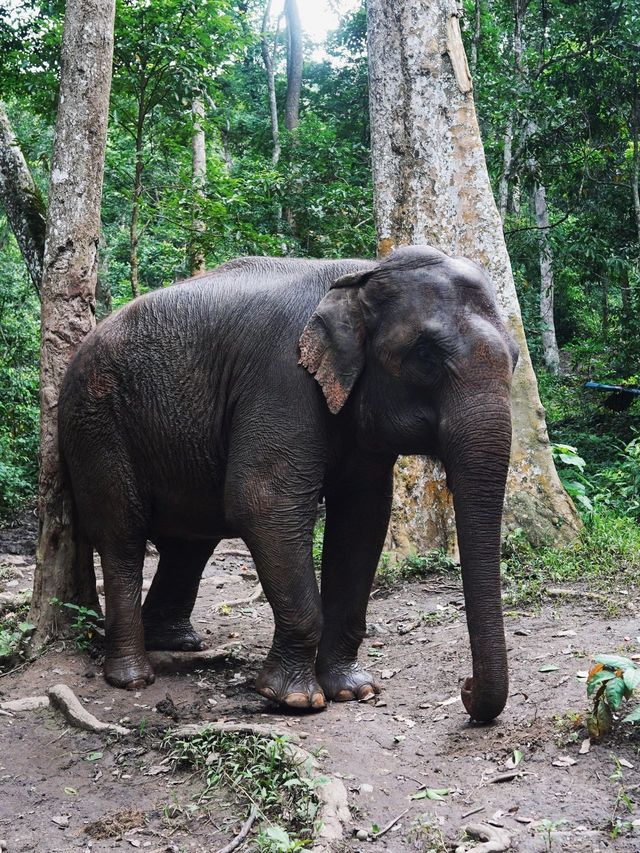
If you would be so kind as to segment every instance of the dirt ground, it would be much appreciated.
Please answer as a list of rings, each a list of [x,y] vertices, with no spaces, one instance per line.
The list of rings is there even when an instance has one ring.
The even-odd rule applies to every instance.
[[[590,657],[597,652],[639,653],[636,599],[623,589],[613,591],[623,604],[622,617],[606,618],[600,602],[571,597],[547,604],[540,613],[509,613],[506,618],[511,677],[511,698],[499,721],[489,726],[470,726],[459,699],[459,681],[471,672],[461,586],[456,576],[440,576],[375,590],[370,606],[369,633],[361,653],[385,687],[376,704],[334,704],[320,714],[284,715],[252,691],[252,684],[271,640],[272,619],[264,599],[220,609],[221,603],[249,597],[258,582],[242,542],[223,542],[206,568],[193,622],[211,646],[237,642],[237,658],[222,668],[159,676],[153,686],[136,693],[115,690],[104,683],[97,661],[60,642],[28,666],[0,677],[0,701],[45,693],[52,684],[67,683],[94,715],[107,722],[122,721],[134,731],[126,739],[78,732],[49,709],[0,716],[0,836],[9,852],[138,849],[154,851],[211,851],[220,849],[237,832],[244,815],[221,798],[208,810],[197,809],[198,777],[170,769],[159,746],[161,733],[176,722],[162,713],[173,706],[180,721],[224,720],[266,722],[302,735],[306,749],[322,752],[323,769],[344,779],[350,793],[352,823],[345,832],[343,851],[442,850],[461,839],[464,826],[482,821],[507,830],[517,851],[640,851],[639,795],[640,736],[627,730],[586,751],[584,728],[574,731],[572,719],[587,709],[585,686],[578,673],[588,670]],[[30,588],[34,566],[29,530],[0,532],[0,593]],[[358,840],[358,830],[384,829],[397,818],[393,826],[376,840]],[[409,799],[428,789],[448,790],[440,799]],[[157,560],[149,555],[144,575],[151,578]],[[508,774],[514,751],[522,752],[522,761]],[[257,849],[251,839],[244,849]],[[557,669],[539,672],[550,663]]]

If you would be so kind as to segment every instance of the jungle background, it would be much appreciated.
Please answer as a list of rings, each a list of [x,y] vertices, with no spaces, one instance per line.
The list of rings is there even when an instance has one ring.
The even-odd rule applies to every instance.
[[[257,2],[171,0],[157,5],[125,0],[118,4],[111,112],[105,174],[97,315],[117,307],[137,294],[185,278],[199,257],[209,267],[241,254],[270,254],[320,257],[373,256],[376,248],[372,205],[364,6],[348,12],[320,47],[304,36],[299,112],[290,120],[286,58],[291,47],[284,16]],[[638,384],[640,216],[638,193],[640,114],[640,14],[632,3],[591,0],[587,3],[479,0],[465,3],[463,29],[486,156],[501,214],[552,442],[560,446],[555,453],[563,480],[589,526],[605,518],[628,519],[631,539],[640,510],[636,403],[620,412],[602,405],[607,395],[583,387],[586,381]],[[37,480],[39,299],[5,216],[0,212],[0,517],[7,522],[33,498]],[[57,96],[58,62],[64,3],[29,0],[0,9],[0,94],[45,206]],[[205,132],[206,177],[194,180],[192,148],[195,130]],[[541,318],[541,293],[545,299],[554,296],[553,324]],[[276,114],[270,113],[269,66],[273,77]]]

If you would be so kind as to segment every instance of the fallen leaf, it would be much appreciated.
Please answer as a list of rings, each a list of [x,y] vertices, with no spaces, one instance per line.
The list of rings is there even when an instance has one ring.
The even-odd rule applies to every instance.
[[[518,750],[514,750],[512,754],[506,762],[505,765],[507,769],[513,769],[519,765],[523,758],[523,753]]]
[[[583,755],[589,753],[591,744],[590,738],[585,738],[582,742],[578,753]]]
[[[172,768],[168,765],[155,765],[150,767],[147,771],[145,775],[152,776],[159,775],[159,774],[171,772]]]
[[[577,633],[573,630],[564,630],[553,635],[553,637],[559,638],[564,637],[575,637]]]
[[[381,679],[385,680],[390,679],[396,674],[396,671],[391,669],[385,669],[381,670],[380,675]]]
[[[518,629],[514,630],[514,635],[519,636],[529,636],[531,635],[531,631],[526,629]]]
[[[69,815],[58,815],[52,817],[51,820],[58,826],[62,828],[68,827],[69,823]]]
[[[623,758],[619,758],[621,759],[618,759],[618,763],[623,767],[627,768],[628,769],[633,769],[634,765],[632,764],[627,760]]]
[[[426,799],[435,800],[443,800],[445,796],[450,793],[450,789],[433,789],[427,788],[417,792],[409,797],[409,799],[414,800]]]
[[[552,762],[552,766],[563,767],[569,767],[577,764],[577,760],[572,758],[568,756],[562,756]]]
[[[77,789],[76,789],[72,787],[65,787],[64,789],[64,793],[68,795],[73,796],[77,795],[78,793]]]
[[[560,668],[554,664],[543,664],[538,670],[538,672],[543,673],[553,672],[558,670]]]
[[[93,751],[86,756],[85,760],[91,762],[99,760],[103,758],[103,752],[99,751]]]
[[[448,706],[461,701],[461,698],[458,694],[457,696],[453,696],[443,701],[436,703],[436,705],[441,707]]]

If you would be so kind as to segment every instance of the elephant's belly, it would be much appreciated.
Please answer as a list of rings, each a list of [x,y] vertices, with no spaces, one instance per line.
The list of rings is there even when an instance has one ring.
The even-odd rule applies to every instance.
[[[222,495],[209,492],[193,491],[187,493],[177,489],[171,494],[155,495],[152,506],[149,536],[151,540],[164,537],[186,539],[211,539],[232,538],[235,534],[225,522]]]

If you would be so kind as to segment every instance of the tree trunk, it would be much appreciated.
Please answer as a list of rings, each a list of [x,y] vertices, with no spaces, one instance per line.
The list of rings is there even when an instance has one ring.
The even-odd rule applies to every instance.
[[[552,461],[544,415],[529,355],[499,214],[492,194],[473,102],[472,85],[462,44],[456,5],[448,0],[368,0],[368,32],[374,199],[379,255],[387,254],[395,245],[430,243],[449,253],[467,256],[483,264],[491,275],[506,322],[520,349],[520,361],[514,377],[512,398],[514,429],[504,520],[507,529],[522,528],[532,543],[568,541],[575,535],[580,520],[559,481]],[[454,540],[453,511],[439,467],[430,462],[407,459],[399,469],[391,531],[392,544],[420,551],[437,546],[450,547]],[[432,483],[426,491],[422,488],[426,478]]]
[[[194,236],[190,259],[190,271],[192,275],[205,271],[205,258],[203,250],[198,241],[198,236],[206,231],[205,221],[201,218],[202,212],[202,203],[204,199],[204,189],[206,181],[206,160],[205,133],[202,125],[204,120],[204,104],[200,98],[195,98],[192,105],[193,123],[192,148],[192,181],[194,192],[194,214],[192,225]]]
[[[0,101],[0,202],[5,210],[9,224],[14,234],[35,288],[39,295],[41,285],[45,235],[45,205],[14,134],[3,105]]]
[[[272,162],[274,166],[278,164],[281,152],[278,112],[275,85],[274,59],[267,37],[271,4],[271,0],[268,0],[264,12],[261,33],[261,50],[266,76],[268,93],[272,140],[273,144],[272,155]],[[274,55],[277,42],[277,30],[274,37],[273,50]]]
[[[57,402],[63,375],[80,342],[94,328],[95,292],[97,275],[100,210],[112,64],[115,0],[67,0],[62,44],[60,92],[51,175],[42,285],[41,360],[40,385],[41,415],[40,475],[38,500],[39,529],[33,597],[29,619],[35,624],[40,642],[58,631],[61,610],[50,602],[52,598],[98,609],[91,546],[80,538],[75,524],[72,498],[61,469],[57,432]]]
[[[144,94],[141,93],[138,113],[135,143],[135,164],[133,198],[130,226],[130,279],[132,294],[134,298],[140,295],[139,274],[139,258],[138,254],[139,236],[139,224],[140,202],[142,194],[143,154],[144,130]]]
[[[285,128],[290,131],[296,130],[299,123],[299,107],[302,81],[303,55],[302,29],[296,0],[285,0],[285,13],[287,24],[287,85],[285,111]]]
[[[475,0],[474,9],[474,30],[472,38],[471,57],[471,72],[475,75],[477,69],[478,57],[478,52],[481,36],[481,15],[482,7],[481,0]]]
[[[513,123],[513,117],[511,116],[508,121],[504,136],[503,147],[503,166],[499,181],[498,192],[498,205],[499,213],[502,223],[504,224],[508,208],[509,194],[509,182],[511,173],[512,159]]]
[[[549,221],[545,186],[535,180],[533,195],[539,245],[540,287],[540,316],[542,332],[543,359],[548,370],[552,373],[557,373],[559,369],[559,351],[555,332],[554,309],[554,294],[553,251],[549,237]]]
[[[633,150],[632,159],[632,179],[631,183],[635,217],[637,241],[640,251],[640,193],[639,189],[640,175],[640,159],[639,144],[640,122],[640,106],[637,83],[634,82],[634,92],[631,122],[631,129]]]

